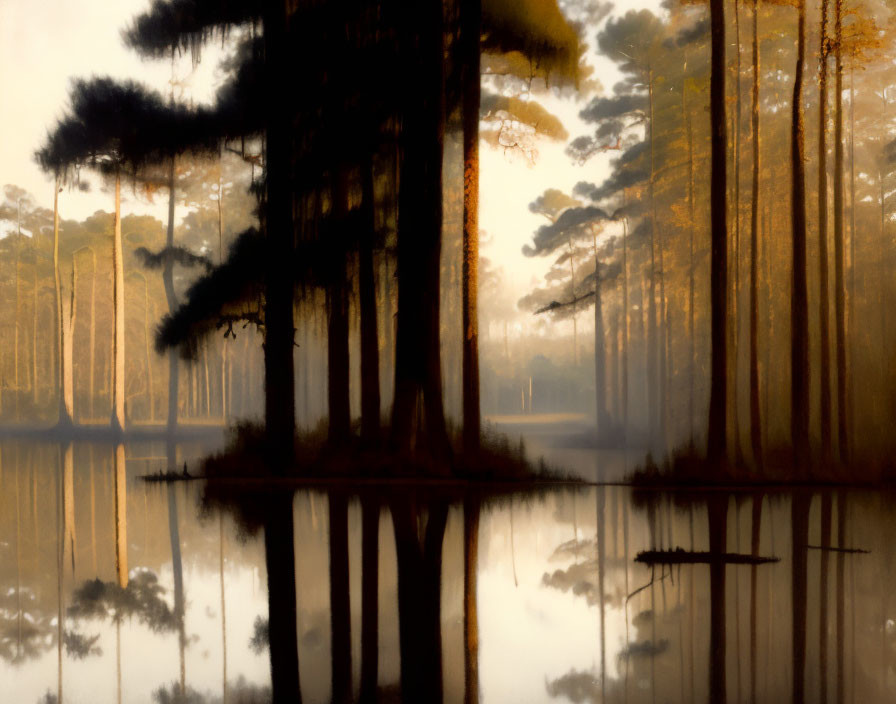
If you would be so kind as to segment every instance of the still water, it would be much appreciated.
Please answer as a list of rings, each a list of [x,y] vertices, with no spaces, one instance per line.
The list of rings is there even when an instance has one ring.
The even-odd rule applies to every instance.
[[[896,598],[891,598],[896,506],[892,496],[880,492],[638,493],[627,487],[561,487],[499,495],[477,495],[396,487],[386,490],[267,490],[254,484],[207,487],[202,482],[146,483],[138,477],[167,466],[165,444],[147,442],[121,446],[76,444],[72,447],[4,441],[0,454],[0,702],[270,702],[274,690],[282,701],[397,701],[494,702],[884,702],[896,699]],[[645,564],[635,559],[643,550],[676,550],[659,557],[678,564]],[[178,446],[178,467],[202,454],[203,447]],[[778,560],[749,565],[754,555]]]

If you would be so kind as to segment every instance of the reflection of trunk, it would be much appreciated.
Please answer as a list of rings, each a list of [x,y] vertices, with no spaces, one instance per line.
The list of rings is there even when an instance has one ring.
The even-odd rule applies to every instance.
[[[447,518],[447,506],[436,502],[429,506],[424,538],[421,543],[418,531],[421,509],[412,498],[403,495],[392,502],[392,510],[398,565],[398,582],[401,689],[403,701],[440,704],[443,698],[442,671],[440,590],[441,582],[442,546]]]
[[[178,640],[180,660],[180,690],[182,697],[185,693],[185,647],[186,643],[185,624],[185,606],[182,557],[181,552],[175,483],[169,482],[167,486],[168,523],[172,560],[172,566],[174,582],[174,614],[178,629]]]
[[[73,579],[75,575],[75,549],[76,545],[75,522],[75,515],[73,453],[73,446],[68,442],[63,451],[63,505],[65,536],[70,552]],[[67,546],[63,545],[63,552]]]
[[[439,322],[440,260],[442,220],[442,174],[444,123],[443,29],[442,5],[437,3],[414,3],[403,18],[401,51],[408,83],[425,87],[416,93],[407,93],[402,106],[404,114],[401,133],[401,177],[399,197],[398,277],[400,281],[396,341],[395,383],[392,422],[392,444],[403,452],[409,452],[415,435],[412,431],[421,395],[424,404],[429,452],[436,459],[446,458],[450,453],[443,407]]]
[[[126,589],[128,582],[127,529],[127,500],[125,454],[124,445],[119,443],[114,449],[114,461],[115,515],[116,557],[116,566],[119,586]]]
[[[599,485],[596,490],[597,547],[598,567],[598,583],[600,635],[600,668],[601,702],[606,702],[606,639],[605,616],[605,594],[604,589],[605,567],[605,487]]]
[[[805,700],[805,681],[807,586],[807,557],[809,496],[797,492],[792,498],[791,507],[792,542],[792,608],[793,612],[792,627],[792,666],[793,680],[792,701],[796,704],[802,704]]]
[[[821,527],[820,544],[821,548],[820,563],[819,596],[819,660],[820,702],[824,704],[827,700],[828,672],[828,579],[830,551],[825,549],[831,545],[832,518],[832,497],[830,491],[823,491],[821,499]]]
[[[710,0],[711,40],[710,114],[711,134],[711,191],[710,195],[711,227],[711,384],[709,412],[707,457],[711,463],[722,463],[727,459],[726,366],[727,284],[727,204],[725,97],[725,25],[723,0]],[[724,671],[720,675],[724,686]],[[724,583],[724,572],[720,577]]]
[[[727,694],[726,679],[726,608],[725,599],[726,563],[721,560],[710,561],[710,700],[715,704],[725,704]],[[727,531],[728,497],[723,494],[709,500],[707,507],[709,524],[710,552],[717,554],[726,552]]]
[[[125,330],[124,283],[122,240],[120,202],[121,204],[121,182],[120,175],[116,174],[115,191],[115,207],[112,256],[113,262],[113,326],[112,347],[113,391],[111,425],[114,432],[119,433],[125,429]]]
[[[293,496],[289,493],[272,495],[268,502],[264,530],[265,556],[268,579],[268,605],[272,695],[272,702],[287,702],[301,704],[298,656],[295,558],[293,507]]]
[[[376,233],[376,214],[374,198],[374,175],[372,158],[368,158],[362,168],[362,206],[365,218],[364,224],[359,234],[359,293],[361,337],[361,390],[362,438],[367,445],[377,442],[380,431],[380,420],[381,406],[379,372],[379,350],[376,291],[373,250]]]
[[[57,620],[57,647],[58,669],[57,702],[61,704],[64,700],[63,695],[63,659],[64,621],[65,613],[63,593],[64,587],[64,557],[69,524],[67,498],[71,474],[70,468],[71,444],[63,450],[65,456],[62,463],[63,478],[60,482],[57,474],[56,506],[57,560],[57,603],[58,607]],[[60,520],[62,514],[66,515],[64,522]]]
[[[803,115],[803,76],[805,57],[805,3],[801,2],[798,8],[798,43],[792,107],[791,142],[792,199],[791,206],[792,236],[791,347],[791,437],[796,477],[803,478],[807,476],[809,455],[809,390],[808,311],[806,241],[805,158]]]
[[[841,551],[837,553],[836,562],[836,667],[836,701],[841,704],[845,701],[845,643],[846,639],[845,628],[845,553]],[[842,489],[837,492],[837,547],[842,548],[846,547],[846,492]]]
[[[466,497],[464,504],[464,587],[463,600],[464,604],[465,690],[464,704],[479,704],[479,643],[477,589],[480,504],[477,496]]]
[[[332,703],[337,704],[347,704],[351,698],[352,690],[351,623],[348,540],[347,497],[330,491],[329,498],[329,550],[330,588]]]
[[[750,578],[750,703],[755,704],[757,700],[756,691],[757,663],[757,592],[758,564],[751,565]],[[759,555],[762,508],[762,494],[755,494],[752,503],[751,532],[751,556],[755,558]]]
[[[461,39],[463,50],[462,75],[463,113],[464,202],[462,287],[463,371],[463,390],[464,450],[475,451],[479,446],[480,424],[480,393],[479,384],[478,329],[479,189],[479,132],[481,89],[480,65],[481,61],[480,45],[482,13],[481,0],[467,0],[460,4],[461,20]]]
[[[375,498],[370,496],[362,496],[362,548],[361,669],[360,700],[361,704],[373,704],[377,698],[378,674],[378,610],[379,598],[378,591],[380,507]]]
[[[90,444],[89,453],[90,494],[90,516],[91,538],[91,549],[92,565],[94,578],[99,578],[97,561],[96,538],[96,521],[95,523],[96,509],[95,476],[94,465],[95,460],[94,455],[94,446]]]

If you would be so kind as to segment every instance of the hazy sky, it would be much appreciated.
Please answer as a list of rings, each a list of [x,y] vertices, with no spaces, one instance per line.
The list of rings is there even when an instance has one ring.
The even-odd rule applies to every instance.
[[[169,61],[144,61],[123,45],[119,31],[150,4],[147,0],[0,0],[0,94],[4,100],[0,119],[0,185],[14,182],[33,194],[41,205],[51,205],[52,183],[35,165],[32,154],[67,107],[67,95],[71,78],[98,75],[137,79],[167,94],[172,67]],[[582,167],[574,165],[564,153],[565,143],[537,142],[538,158],[532,165],[516,154],[499,151],[483,146],[481,157],[481,226],[489,235],[481,253],[503,266],[515,300],[527,293],[549,267],[550,259],[526,259],[520,250],[543,220],[529,212],[526,206],[546,188],[555,187],[567,191],[579,180],[600,181],[606,173],[608,156],[600,156]],[[197,102],[210,100],[218,82],[217,66],[221,48],[209,45],[195,70],[188,56],[179,60],[174,72],[188,83],[187,95]],[[91,193],[64,192],[59,205],[63,217],[81,219],[99,209],[110,209],[109,198],[95,183]],[[562,119],[572,138],[588,130],[576,117],[583,102],[550,100],[544,104]],[[164,204],[150,204],[124,192],[124,213],[151,213],[164,218]],[[619,76],[609,61],[595,59],[596,77],[609,90]],[[651,0],[626,0],[615,5],[617,13],[634,6],[655,5]],[[593,30],[586,39],[593,44]]]

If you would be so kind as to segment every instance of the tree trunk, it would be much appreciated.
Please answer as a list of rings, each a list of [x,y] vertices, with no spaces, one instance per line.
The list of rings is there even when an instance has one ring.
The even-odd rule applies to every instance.
[[[61,400],[59,422],[60,427],[70,427],[74,417],[74,385],[73,362],[73,339],[75,327],[76,313],[75,297],[76,289],[76,269],[74,259],[72,263],[71,290],[68,297],[63,296],[57,309],[61,316],[61,324],[58,329],[61,336],[60,341],[62,356],[60,362],[61,372]]]
[[[54,328],[56,335],[56,351],[59,372],[55,379],[55,390],[58,400],[58,426],[63,427],[71,427],[74,417],[73,372],[72,361],[72,343],[71,334],[74,328],[74,293],[75,277],[73,268],[71,304],[68,317],[70,321],[69,331],[66,335],[66,318],[61,287],[59,263],[59,223],[58,200],[60,186],[58,178],[54,185],[53,248],[55,310],[56,318]]]
[[[792,245],[791,347],[791,438],[796,478],[806,478],[808,474],[809,450],[809,382],[807,263],[806,246],[805,158],[803,112],[803,77],[805,58],[805,29],[806,17],[804,0],[800,0],[798,11],[798,44],[792,104],[791,139],[791,160],[792,182],[791,205]]]
[[[407,68],[409,84],[424,86],[419,92],[405,94],[404,113],[401,135],[401,168],[398,251],[399,294],[396,339],[395,385],[392,422],[392,445],[403,452],[409,452],[412,444],[412,428],[420,396],[425,404],[427,435],[431,456],[439,462],[451,456],[443,408],[439,329],[440,258],[442,218],[442,171],[444,124],[443,23],[441,3],[414,3],[407,11],[402,28],[403,65]]]
[[[376,214],[374,196],[374,182],[373,159],[369,157],[362,167],[362,206],[364,210],[365,222],[360,234],[359,251],[359,282],[361,345],[361,390],[362,440],[368,447],[379,442],[381,413],[381,395],[379,373],[380,362],[379,355],[378,322],[373,250],[376,233]]]
[[[843,82],[842,48],[842,26],[843,4],[842,0],[834,0],[835,16],[835,104],[834,149],[834,213],[835,302],[837,392],[837,426],[839,458],[842,463],[847,463],[849,455],[847,381],[846,355],[845,292],[844,265],[843,217],[843,125],[842,104]]]
[[[758,0],[753,0],[752,12],[753,16],[752,47],[752,100],[751,111],[752,157],[751,227],[750,250],[749,377],[750,421],[751,450],[754,466],[761,471],[763,464],[762,433],[762,422],[760,410],[758,350],[758,282],[759,246],[760,172],[760,104],[759,81],[760,62],[758,24]]]
[[[686,83],[682,82],[682,111],[686,126],[688,153],[688,201],[689,223],[689,259],[688,288],[688,330],[689,354],[687,367],[688,373],[688,417],[689,447],[692,452],[695,446],[695,394],[696,372],[695,301],[695,234],[696,227],[695,212],[695,178],[692,122],[686,98]]]
[[[648,424],[649,447],[653,447],[657,441],[659,420],[658,377],[659,368],[657,336],[656,286],[656,247],[657,219],[656,202],[654,196],[655,167],[654,160],[654,126],[652,122],[653,112],[653,75],[649,68],[647,77],[648,99],[648,131],[650,162],[650,169],[648,185],[651,212],[650,245],[650,263],[648,300],[647,347],[646,362],[647,366]]]
[[[112,362],[113,376],[113,390],[111,426],[114,433],[121,434],[126,427],[125,412],[125,316],[123,259],[120,202],[121,179],[120,174],[116,174],[115,189],[115,207],[113,241],[113,338],[112,342],[113,358]]]
[[[268,461],[274,471],[282,471],[292,466],[294,460],[295,412],[294,389],[294,328],[293,313],[294,291],[294,226],[290,185],[291,181],[292,129],[286,94],[282,88],[280,72],[287,64],[287,4],[279,0],[265,0],[263,7],[265,66],[265,101],[266,129],[265,138],[266,202],[264,227],[266,240],[265,285],[265,427]]]
[[[732,381],[731,386],[732,401],[733,449],[738,467],[742,462],[741,429],[739,419],[740,404],[739,383],[741,326],[740,321],[740,294],[741,290],[740,277],[740,152],[741,148],[740,135],[742,119],[741,106],[741,53],[740,30],[738,2],[734,0],[733,4],[735,24],[736,67],[735,72],[735,110],[733,135],[734,215],[733,261],[734,287],[731,305],[731,333],[732,337],[731,366]]]
[[[721,465],[727,460],[726,413],[726,330],[727,308],[727,198],[725,99],[725,29],[723,0],[710,0],[711,38],[711,76],[710,85],[711,141],[711,330],[711,386],[709,412],[707,457],[712,464]]]
[[[856,221],[855,154],[855,118],[854,67],[850,71],[850,292],[849,301],[850,341],[849,380],[851,383],[856,357],[855,351],[856,307],[856,242],[857,238]],[[854,393],[850,382],[847,386],[848,393],[847,402],[849,417],[847,422],[852,424],[851,428],[855,428],[855,412]],[[841,444],[841,459],[845,461],[849,460],[848,443],[846,447],[847,452],[845,456]]]
[[[479,232],[478,217],[479,195],[479,130],[481,90],[480,66],[481,58],[480,46],[482,9],[480,0],[462,0],[461,5],[461,42],[463,49],[462,80],[463,104],[464,211],[463,236],[462,304],[463,350],[462,370],[463,378],[463,444],[465,452],[475,452],[479,449],[481,420],[480,415],[479,363],[478,350],[478,284]]]
[[[344,447],[351,434],[350,392],[349,326],[347,267],[347,253],[337,247],[330,254],[332,259],[328,273],[327,302],[328,349],[327,365],[329,422],[328,441],[332,447]],[[341,168],[334,176],[334,215],[338,222],[338,227],[348,227],[348,174]]]
[[[823,467],[829,463],[831,455],[831,400],[830,377],[830,334],[828,264],[828,190],[827,167],[827,83],[828,71],[827,50],[828,0],[821,0],[819,91],[818,173],[819,283],[820,386],[820,424],[821,462]]]
[[[629,347],[630,339],[628,280],[627,243],[627,231],[628,221],[624,217],[623,226],[622,247],[623,247],[622,270],[623,302],[622,357],[622,376],[621,380],[622,412],[622,423],[623,439],[627,445],[628,422],[629,376]]]
[[[88,396],[88,406],[91,421],[95,420],[95,398],[96,394],[95,383],[96,349],[96,284],[97,272],[96,255],[95,251],[91,248],[92,260],[93,264],[91,278],[90,301],[89,346],[89,360],[88,383],[89,387]]]
[[[602,308],[600,274],[599,269],[600,265],[597,252],[596,233],[592,232],[595,268],[594,285],[595,328],[594,339],[596,412],[598,437],[609,437],[611,432],[609,415],[607,409],[606,376],[606,362],[605,335]]]
[[[177,426],[178,418],[179,370],[178,350],[172,347],[168,351],[168,391],[167,430],[169,434],[174,432]],[[175,187],[175,159],[170,162],[168,186],[168,216],[166,236],[166,247],[169,251],[174,245]],[[174,287],[173,271],[174,265],[172,257],[166,257],[163,264],[162,278],[167,301],[169,314],[173,314],[178,307],[178,303]]]

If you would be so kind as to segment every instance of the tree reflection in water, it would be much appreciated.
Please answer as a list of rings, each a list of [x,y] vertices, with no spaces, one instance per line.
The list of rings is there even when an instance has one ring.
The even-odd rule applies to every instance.
[[[89,473],[78,471],[90,455],[77,445],[22,452],[3,469],[0,550],[0,665],[13,674],[14,696],[26,676],[42,685],[23,700],[78,701],[97,667],[107,673],[97,700],[192,702],[473,702],[499,700],[599,702],[812,701],[885,701],[894,693],[889,671],[896,645],[887,587],[893,547],[887,537],[896,517],[888,502],[874,494],[835,489],[826,494],[766,489],[762,493],[634,491],[624,487],[553,487],[539,492],[447,486],[302,487],[220,482],[159,487],[140,483],[116,461],[117,447],[95,454],[108,460],[92,490]],[[39,510],[47,514],[38,536],[31,521],[35,477]],[[95,501],[97,534],[78,544],[74,535],[90,536],[90,497]],[[134,680],[135,663],[149,667],[150,679]],[[126,550],[131,566],[123,587],[119,570]],[[30,465],[56,461],[55,471],[33,472]],[[529,689],[514,691],[507,669]],[[85,580],[96,550],[97,576]]]

